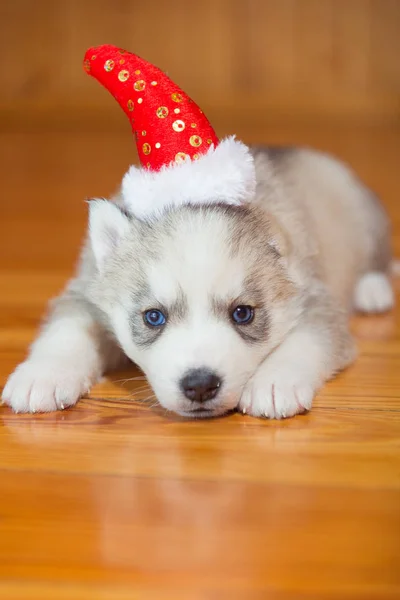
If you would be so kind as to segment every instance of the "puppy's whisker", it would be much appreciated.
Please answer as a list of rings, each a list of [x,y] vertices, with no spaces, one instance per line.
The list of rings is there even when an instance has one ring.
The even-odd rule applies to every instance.
[[[158,402],[157,402],[152,403],[154,404],[149,405],[149,408],[152,409],[160,405],[159,404]]]
[[[152,390],[151,386],[146,382],[146,383],[147,384],[136,387],[127,394],[127,398],[135,400],[141,400],[143,399],[137,397],[144,393],[149,392],[153,391]]]
[[[154,402],[150,405],[153,406],[154,406],[158,404],[158,401],[156,397],[154,396],[148,398],[147,397],[146,402]]]
[[[132,396],[142,395],[143,394],[152,392],[150,387],[145,387],[147,388],[143,388],[133,391],[131,395]]]
[[[146,381],[146,377],[144,376],[137,376],[139,377],[126,378],[128,379],[113,380],[113,383],[121,383],[123,384],[134,381]]]
[[[152,403],[147,406],[151,409],[159,405],[158,401],[155,395],[156,394],[151,394],[151,395],[145,398],[141,399],[137,399],[137,401],[143,403],[143,404],[147,404],[150,402],[152,402]],[[156,400],[153,403],[152,401]]]
[[[131,398],[135,399],[136,401],[145,402],[155,399],[157,399],[156,398],[155,394],[150,394],[150,395],[144,398],[135,398],[132,394]],[[148,391],[151,392],[151,390],[149,387]]]
[[[148,385],[144,385],[146,386],[141,386],[133,390],[130,395],[132,397],[136,394],[145,392],[150,391],[151,391],[151,387]]]

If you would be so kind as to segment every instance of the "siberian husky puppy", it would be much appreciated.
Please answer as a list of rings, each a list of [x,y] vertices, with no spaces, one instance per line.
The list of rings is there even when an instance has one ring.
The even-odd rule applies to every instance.
[[[186,204],[167,209],[156,219],[145,222],[127,213],[120,198],[90,201],[89,233],[77,273],[62,295],[52,303],[50,314],[26,361],[11,375],[3,391],[3,401],[17,412],[53,411],[73,406],[107,370],[117,368],[127,357],[144,371],[162,407],[188,417],[211,417],[236,409],[253,416],[281,419],[310,409],[317,390],[332,376],[355,360],[355,347],[347,325],[352,309],[370,313],[390,310],[394,301],[389,275],[391,257],[388,219],[378,200],[347,167],[328,156],[305,149],[285,148],[254,148],[252,152],[256,170],[256,196],[253,202],[236,207],[221,203]]]

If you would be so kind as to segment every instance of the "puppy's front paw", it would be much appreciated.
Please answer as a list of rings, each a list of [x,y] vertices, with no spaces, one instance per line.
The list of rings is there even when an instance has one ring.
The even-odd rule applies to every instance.
[[[269,368],[267,363],[260,366],[254,376],[250,379],[245,388],[237,409],[253,416],[279,419],[291,417],[297,414],[310,410],[315,393],[315,387],[306,376],[297,371],[296,367],[292,370],[289,365],[274,366]]]
[[[2,402],[12,407],[15,412],[49,412],[66,408],[75,404],[80,397],[88,391],[93,382],[92,379],[79,363],[52,359],[48,360],[30,359],[20,364],[8,380],[2,394]]]

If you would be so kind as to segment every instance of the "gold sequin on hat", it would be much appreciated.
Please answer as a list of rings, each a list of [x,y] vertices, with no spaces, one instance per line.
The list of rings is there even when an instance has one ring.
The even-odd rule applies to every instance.
[[[189,140],[191,146],[195,147],[199,147],[202,143],[202,139],[200,136],[196,135],[192,135]]]
[[[160,106],[156,111],[157,117],[161,119],[163,119],[167,117],[169,113],[169,112],[168,108],[164,106]]]
[[[142,147],[143,151],[143,152],[145,155],[149,155],[151,151],[151,147],[149,143],[144,143]]]
[[[184,121],[180,120],[177,120],[173,122],[172,127],[175,130],[173,131],[179,132],[183,131],[185,129],[185,125]]]
[[[143,80],[137,80],[134,84],[133,86],[135,91],[139,92],[144,90],[146,85],[145,81]]]
[[[175,160],[177,163],[181,163],[185,162],[188,157],[188,156],[186,153],[182,152],[178,152],[175,156]]]
[[[89,59],[86,59],[83,64],[84,68],[85,71],[89,73],[91,68]]]
[[[118,77],[119,81],[124,82],[129,78],[129,72],[126,70],[122,70],[118,73]]]
[[[129,111],[133,111],[134,109],[134,103],[132,99],[129,99],[127,103],[127,107]]]
[[[171,99],[175,102],[179,103],[182,102],[183,98],[182,94],[176,92],[171,94]]]
[[[104,67],[105,71],[108,72],[112,71],[115,65],[115,64],[114,60],[110,59],[105,62]]]

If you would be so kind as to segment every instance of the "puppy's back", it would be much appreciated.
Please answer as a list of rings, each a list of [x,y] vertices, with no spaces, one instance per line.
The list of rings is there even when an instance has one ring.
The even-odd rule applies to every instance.
[[[385,211],[377,198],[346,165],[326,154],[303,148],[283,147],[277,148],[254,149],[254,154],[259,184],[258,189],[258,200],[269,211],[275,215],[286,230],[298,259],[317,273],[340,301],[347,305],[350,301],[355,283],[362,274],[372,270],[387,271],[390,260],[389,224]]]

